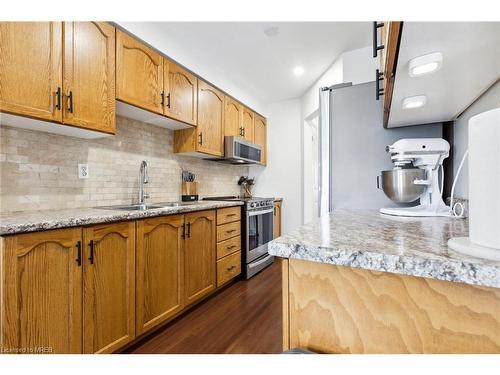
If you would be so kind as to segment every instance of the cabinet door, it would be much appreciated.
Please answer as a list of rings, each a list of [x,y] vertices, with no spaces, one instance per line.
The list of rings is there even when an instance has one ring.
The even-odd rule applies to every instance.
[[[64,84],[63,123],[109,133],[115,134],[115,28],[104,22],[64,22]]]
[[[85,253],[83,308],[83,344],[85,353],[109,353],[123,346],[135,338],[135,222],[120,222],[93,226],[84,229]]]
[[[242,136],[242,118],[243,106],[232,98],[225,96],[225,129],[224,136]]]
[[[261,164],[266,165],[267,163],[267,126],[266,119],[256,114],[255,117],[255,131],[254,142],[262,146],[262,159]]]
[[[60,109],[57,93],[62,91],[62,22],[0,22],[0,111],[46,120],[62,122],[62,113]]]
[[[122,101],[147,110],[158,113],[163,114],[163,107],[161,97],[163,90],[163,57],[158,53],[122,31],[116,30],[116,75],[117,83],[116,98]]]
[[[136,303],[137,313],[137,334],[140,334],[163,322],[183,308],[184,292],[183,288],[184,280],[183,237],[184,215],[174,215],[141,220],[137,222],[137,275],[136,279],[137,293]]]
[[[82,317],[81,313],[82,303],[82,267],[78,256],[81,243],[81,228],[74,228],[17,235],[1,238],[0,255],[1,296],[0,347],[4,353],[82,353]]]
[[[215,289],[216,285],[216,231],[215,210],[196,212],[187,214],[185,219],[186,223],[185,258],[185,289],[186,305],[191,304]]]
[[[164,91],[165,95],[164,102],[164,114],[172,118],[196,126],[197,120],[197,91],[198,81],[197,77],[171,61],[164,59]]]
[[[281,236],[281,202],[274,202],[274,212],[273,233],[273,238],[277,238],[277,237]]]
[[[199,81],[198,96],[198,124],[197,128],[198,136],[198,150],[212,155],[223,156],[224,152],[223,148],[224,144],[224,97],[223,93],[202,81]]]
[[[255,116],[254,112],[249,109],[245,107],[243,107],[242,118],[242,131],[243,137],[247,140],[251,142],[254,142],[254,120]]]

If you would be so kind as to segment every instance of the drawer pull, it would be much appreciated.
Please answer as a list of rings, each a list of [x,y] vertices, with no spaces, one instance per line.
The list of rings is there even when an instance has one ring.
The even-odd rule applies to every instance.
[[[227,268],[227,271],[230,271],[236,268],[236,266],[234,265],[232,266]]]
[[[235,231],[237,230],[231,229],[233,230],[229,230],[225,232],[229,234],[230,233],[236,232]]]
[[[238,215],[235,213],[230,213],[232,214],[228,214],[225,216],[230,217]]]
[[[228,250],[232,249],[236,247],[236,245],[231,245],[233,246],[228,246],[227,248]]]

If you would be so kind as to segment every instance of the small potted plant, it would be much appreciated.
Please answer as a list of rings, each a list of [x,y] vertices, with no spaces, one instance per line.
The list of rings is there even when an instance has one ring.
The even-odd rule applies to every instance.
[[[251,188],[254,184],[256,179],[252,178],[251,179],[247,176],[241,176],[239,180],[238,181],[238,185],[242,187],[243,189],[243,194],[244,198],[252,198],[252,195]]]

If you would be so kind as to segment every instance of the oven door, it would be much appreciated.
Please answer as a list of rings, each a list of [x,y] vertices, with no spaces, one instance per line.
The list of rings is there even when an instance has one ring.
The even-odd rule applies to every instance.
[[[246,257],[246,262],[247,264],[267,253],[267,243],[273,240],[273,208],[268,209],[251,211],[247,211],[246,230],[247,236]]]

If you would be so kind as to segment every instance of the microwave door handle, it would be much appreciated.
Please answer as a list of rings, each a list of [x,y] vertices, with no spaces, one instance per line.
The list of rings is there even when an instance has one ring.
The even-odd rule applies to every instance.
[[[248,212],[248,216],[252,216],[263,215],[274,212],[274,208],[272,208],[268,210],[256,211],[252,211]]]

